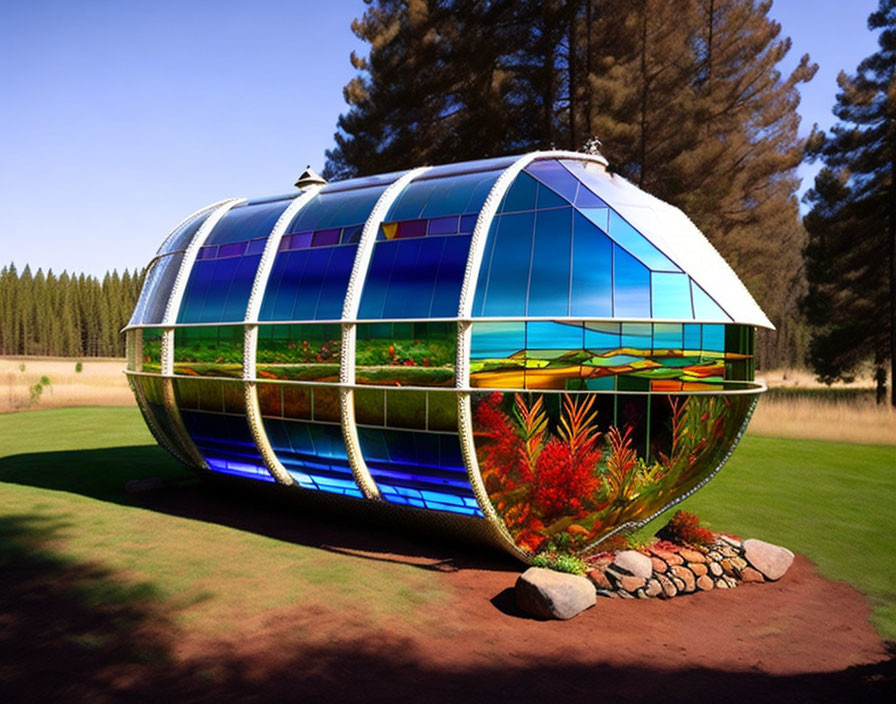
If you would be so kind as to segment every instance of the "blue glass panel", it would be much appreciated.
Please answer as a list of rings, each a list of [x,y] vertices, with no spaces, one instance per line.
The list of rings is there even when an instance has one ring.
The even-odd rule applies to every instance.
[[[177,322],[182,323],[220,322],[223,320],[226,298],[241,261],[239,257],[195,262],[185,292]],[[252,257],[257,265],[258,257]]]
[[[621,330],[621,346],[635,349],[648,351],[652,349],[652,327],[650,323],[622,323]]]
[[[287,232],[292,233],[328,228],[340,228],[364,223],[386,186],[379,185],[369,188],[331,193],[324,190],[298,213],[288,227]]]
[[[320,296],[321,289],[327,281],[327,267],[333,252],[332,248],[312,249],[308,253],[308,259],[301,279],[297,288],[292,311],[289,319],[296,320],[310,320],[314,318]]]
[[[471,236],[461,236],[445,238],[445,245],[438,268],[430,312],[430,317],[453,317],[458,314],[460,293],[463,283],[469,251]]]
[[[470,359],[506,359],[526,349],[526,324],[522,322],[514,323],[486,322],[473,323],[472,330]]]
[[[342,314],[347,288],[354,262],[357,245],[334,248],[328,264],[327,271],[313,318],[319,320],[339,319]]]
[[[497,239],[497,230],[502,216],[497,216],[492,219],[487,235],[484,249],[476,284],[476,288],[472,308],[472,316],[480,316],[484,315],[484,310],[485,296],[488,286],[489,273],[492,265],[495,242]]]
[[[707,351],[724,352],[725,346],[725,325],[706,324],[702,326],[702,349]]]
[[[514,180],[505,197],[502,204],[501,212],[508,212],[532,210],[536,208],[536,199],[537,181],[523,171]]]
[[[206,460],[212,470],[224,473],[270,482],[274,481],[261,459],[244,417],[200,412],[181,409],[180,413],[187,429],[197,448]]]
[[[439,235],[454,234],[458,232],[458,216],[452,216],[450,217],[430,219],[428,225],[428,235]]]
[[[290,319],[298,285],[309,257],[309,251],[293,251],[291,252],[279,252],[276,257],[265,291],[259,315],[259,320],[286,320]]]
[[[609,229],[609,208],[582,208],[581,212],[585,217],[600,228],[605,234]]]
[[[467,213],[478,213],[481,209],[494,183],[503,171],[496,171],[489,174],[481,174],[481,179],[472,192],[466,207],[462,212]]]
[[[405,241],[396,243],[398,248],[390,276],[383,314],[384,318],[428,317],[438,265],[445,238],[438,237],[415,241]],[[392,243],[377,244],[377,246],[387,246]]]
[[[459,233],[472,233],[475,227],[478,217],[477,215],[465,215],[460,218]]]
[[[723,321],[727,322],[732,320],[704,290],[692,280],[691,283],[691,291],[693,299],[694,312],[694,316],[697,320],[714,321]]]
[[[240,321],[244,319],[249,298],[256,275],[258,265],[260,261],[260,255],[243,256],[238,260],[238,265],[231,282],[220,320],[221,321]]]
[[[475,504],[475,497],[468,482],[457,435],[438,434],[415,431],[403,431],[364,427],[358,427],[360,445],[365,461],[385,500],[391,503],[479,516],[482,516]]]
[[[537,209],[545,209],[568,206],[569,204],[549,188],[539,183],[537,191],[536,205]]]
[[[255,238],[268,236],[282,213],[290,204],[291,200],[276,201],[276,202],[236,207],[227,212],[215,226],[211,233],[204,243],[205,245],[241,242]]]
[[[659,323],[654,324],[653,335],[653,350],[679,350],[683,348],[683,326],[680,324],[668,323]]]
[[[532,316],[567,316],[569,312],[571,253],[572,208],[555,209],[536,213],[535,233],[527,315]]]
[[[526,323],[526,348],[532,350],[578,350],[584,348],[583,327],[581,323],[575,323],[569,324],[550,321],[538,321]]]
[[[681,270],[674,264],[638,231],[612,209],[609,212],[609,228],[608,233],[612,239],[649,268],[655,271],[661,271],[680,272]]]
[[[387,222],[420,218],[429,199],[439,182],[437,179],[427,181],[415,181],[408,185],[394,202],[384,219]],[[459,213],[459,210],[454,210],[453,213]]]
[[[621,331],[621,327],[619,323],[585,323],[584,342],[585,348],[591,350],[613,350],[618,349],[621,345],[620,337]]]
[[[500,172],[495,171],[464,175],[440,180],[438,188],[432,195],[423,212],[423,216],[429,218],[458,213],[462,214],[476,212],[480,210],[487,194]]]
[[[488,278],[484,295],[483,316],[525,316],[533,232],[535,216],[532,212],[499,216],[494,219],[499,221],[495,237],[494,251],[490,262]]]
[[[382,318],[385,301],[388,290],[389,278],[394,265],[396,254],[400,245],[411,245],[417,243],[411,242],[389,241],[387,242],[379,242],[375,245],[369,266],[361,297],[358,315],[359,318]]]
[[[299,485],[303,488],[358,497],[363,496],[354,481],[347,457],[341,429],[338,425],[319,424],[270,418],[264,417],[263,423],[275,453],[280,461]]]
[[[211,210],[191,220],[174,232],[171,235],[162,245],[158,251],[158,254],[162,254],[186,250],[191,241],[202,225],[214,211]]]
[[[692,323],[684,325],[684,335],[683,348],[686,350],[701,350],[701,330],[702,326],[699,324]]]
[[[578,213],[574,213],[574,218],[572,287],[570,305],[570,314],[574,316],[591,317],[612,317],[612,273],[611,242],[605,234]]]
[[[594,194],[588,189],[580,186],[579,190],[576,197],[575,206],[580,209],[584,209],[607,208],[607,204],[600,198]]]
[[[693,312],[689,277],[685,274],[652,272],[651,277],[652,314],[655,319],[693,319]]]
[[[614,270],[614,318],[650,318],[650,273],[647,268],[615,244],[613,248]]]
[[[146,275],[140,297],[128,325],[153,324],[162,323],[170,294],[184,256],[181,252],[160,257],[152,263]]]
[[[553,160],[535,161],[524,169],[543,183],[547,185],[570,203],[574,203],[579,187],[579,182],[559,161]]]

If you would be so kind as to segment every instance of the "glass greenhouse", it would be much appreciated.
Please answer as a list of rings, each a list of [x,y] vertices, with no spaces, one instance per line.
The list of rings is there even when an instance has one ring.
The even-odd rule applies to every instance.
[[[127,329],[128,377],[146,421],[159,443],[182,462],[199,470],[392,505],[477,529],[524,559],[551,544],[585,552],[615,531],[642,522],[697,489],[718,471],[742,434],[762,386],[754,381],[754,329],[772,326],[728,265],[683,213],[608,172],[603,157],[564,152],[541,152],[303,187],[298,194],[253,200],[227,199],[196,212],[174,228],[150,264],[143,290]]]

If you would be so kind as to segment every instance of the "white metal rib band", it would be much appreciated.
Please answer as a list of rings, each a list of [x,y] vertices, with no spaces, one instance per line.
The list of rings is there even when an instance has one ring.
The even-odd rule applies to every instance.
[[[432,167],[420,167],[406,173],[388,186],[381,195],[366,221],[361,236],[348,285],[343,310],[343,321],[355,321],[360,304],[360,300],[373,250],[380,227],[389,209],[408,184]],[[340,410],[342,430],[350,466],[356,482],[366,498],[379,500],[381,496],[361,453],[355,418],[353,388],[341,387],[340,392]],[[353,384],[355,380],[356,327],[354,322],[342,322],[342,342],[340,356],[340,383]]]
[[[208,470],[208,465],[196,446],[183,421],[175,397],[174,382],[171,376],[174,370],[174,328],[166,327],[163,331],[161,341],[161,368],[164,404],[177,439],[198,468]],[[185,290],[187,282],[199,249],[213,229],[225,214],[236,205],[246,200],[236,198],[224,201],[217,207],[196,232],[186,250],[170,294],[163,319],[165,326],[175,322]]]
[[[484,486],[476,454],[472,423],[472,411],[469,384],[469,361],[471,348],[470,321],[475,292],[490,227],[500,204],[513,182],[526,166],[538,159],[553,158],[570,158],[593,161],[606,166],[606,160],[602,157],[591,157],[573,152],[559,151],[546,151],[527,154],[521,157],[501,174],[492,187],[479,214],[473,232],[459,301],[456,364],[456,380],[458,411],[458,434],[469,481],[483,515],[497,533],[506,550],[527,562],[531,557],[518,547],[507,529],[503,520],[497,513]]]
[[[278,483],[289,486],[297,484],[278,459],[264,428],[258,396],[256,382],[258,319],[263,299],[276,256],[283,236],[296,214],[315,198],[321,186],[310,186],[291,202],[278,219],[269,235],[258,266],[247,305],[244,321],[243,377],[247,421],[258,451],[269,472]]]

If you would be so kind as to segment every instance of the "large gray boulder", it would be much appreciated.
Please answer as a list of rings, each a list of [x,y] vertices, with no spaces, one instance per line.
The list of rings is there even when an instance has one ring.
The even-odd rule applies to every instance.
[[[743,542],[744,557],[747,561],[768,579],[773,581],[781,578],[790,567],[794,559],[794,554],[786,548],[756,539],[748,539]]]
[[[518,578],[515,589],[516,605],[524,612],[540,618],[567,620],[596,604],[596,589],[593,583],[587,578],[537,567],[531,567]]]

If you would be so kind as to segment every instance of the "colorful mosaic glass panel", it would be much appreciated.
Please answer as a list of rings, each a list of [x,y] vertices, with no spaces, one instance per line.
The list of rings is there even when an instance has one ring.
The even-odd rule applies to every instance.
[[[360,384],[372,384],[394,386],[429,386],[452,387],[455,382],[455,372],[457,324],[444,322],[408,322],[404,323],[359,323],[356,328],[356,382]]]
[[[259,325],[256,364],[256,376],[260,379],[277,379],[295,381],[338,382],[341,357],[342,332],[339,324],[294,324],[290,325]]]

